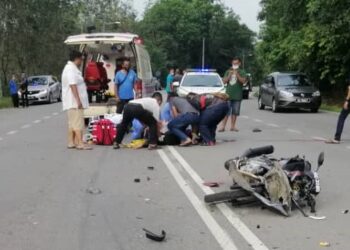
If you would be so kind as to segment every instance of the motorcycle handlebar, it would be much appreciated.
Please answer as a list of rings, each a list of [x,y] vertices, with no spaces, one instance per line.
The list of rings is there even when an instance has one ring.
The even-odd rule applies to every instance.
[[[244,157],[251,158],[266,154],[272,154],[274,151],[274,147],[272,145],[268,145],[268,146],[259,147],[255,148],[251,148],[245,151],[241,157]]]

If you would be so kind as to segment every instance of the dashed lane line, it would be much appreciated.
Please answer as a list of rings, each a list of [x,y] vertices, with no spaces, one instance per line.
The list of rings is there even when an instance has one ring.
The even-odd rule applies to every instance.
[[[47,120],[51,118],[51,116],[44,116],[43,119],[46,120]]]
[[[59,115],[59,113],[55,112],[53,112],[52,115],[55,116]]]
[[[32,122],[35,124],[37,124],[41,122],[41,120],[36,120]]]
[[[185,194],[199,215],[219,244],[222,249],[227,250],[238,250],[232,239],[229,235],[218,223],[203,203],[197,196],[191,187],[181,175],[178,170],[171,161],[163,150],[158,150],[158,153],[179,186]]]
[[[26,129],[32,126],[30,124],[26,124],[22,126],[21,129]]]
[[[262,123],[263,121],[259,119],[254,119],[255,122]]]
[[[6,134],[9,135],[13,135],[17,133],[19,131],[16,130],[12,130],[14,131],[10,131]]]
[[[287,131],[293,133],[298,134],[302,134],[302,132],[297,130],[291,129],[287,129]]]
[[[350,149],[350,146],[347,146],[347,149]]]
[[[268,250],[268,248],[241,220],[227,204],[218,204],[217,207],[230,223],[241,235],[248,243],[252,249],[257,250]],[[202,185],[203,179],[198,175],[184,158],[179,154],[175,148],[170,146],[168,147],[170,151],[180,164],[187,173],[205,194],[212,194],[215,192],[211,188]]]
[[[240,117],[244,119],[249,119],[249,116],[243,115]]]
[[[4,138],[0,137],[0,141],[4,140],[2,139]]]
[[[267,125],[267,126],[277,128],[281,127],[280,126],[276,124],[270,123],[268,124]]]

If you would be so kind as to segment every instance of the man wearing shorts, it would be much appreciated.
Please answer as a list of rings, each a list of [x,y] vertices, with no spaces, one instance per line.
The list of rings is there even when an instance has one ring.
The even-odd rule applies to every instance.
[[[247,81],[246,76],[246,72],[242,69],[240,69],[241,62],[240,58],[236,57],[232,61],[232,68],[226,71],[224,78],[224,82],[226,86],[226,93],[229,97],[228,106],[229,104],[229,109],[228,113],[222,122],[222,125],[218,132],[222,132],[225,131],[227,120],[231,117],[231,127],[230,131],[238,131],[236,124],[237,117],[240,115],[241,102],[243,98],[243,84]]]
[[[87,89],[82,74],[79,68],[81,66],[83,59],[82,53],[78,51],[71,51],[68,61],[63,71],[62,76],[62,96],[63,110],[67,111],[68,117],[68,148],[71,149],[75,148],[81,150],[91,150],[92,148],[88,146],[83,143],[84,117],[83,110],[89,107]]]

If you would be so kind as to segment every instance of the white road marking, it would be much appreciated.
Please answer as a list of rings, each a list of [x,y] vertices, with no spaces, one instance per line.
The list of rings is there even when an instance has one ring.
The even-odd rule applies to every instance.
[[[328,140],[326,138],[315,136],[313,136],[312,139],[317,140],[324,141]]]
[[[288,132],[299,134],[302,134],[302,132],[297,130],[291,129],[287,129]]]
[[[251,246],[255,250],[268,250],[267,246],[247,227],[227,204],[218,204],[217,206],[222,213],[227,219],[230,223],[241,235]],[[180,154],[176,151],[174,147],[168,147],[170,151],[173,155],[178,161],[199,187],[206,195],[215,193],[211,188],[202,185],[203,180],[193,169]]]
[[[276,124],[270,123],[268,124],[266,125],[268,126],[276,128],[279,128],[280,126]]]
[[[21,129],[26,129],[32,126],[30,124],[26,124],[22,126]]]
[[[238,249],[229,235],[217,222],[211,214],[205,205],[196,195],[190,186],[185,180],[167,156],[163,150],[158,150],[158,153],[179,186],[185,194],[201,218],[213,235],[223,250],[236,250]]]
[[[32,122],[36,124],[41,122],[41,120],[36,120]]]
[[[254,119],[255,122],[262,123],[263,121],[259,119]]]
[[[47,120],[51,118],[51,116],[44,116],[43,119]]]
[[[350,146],[347,146],[347,149],[350,149]]]
[[[4,139],[0,137],[0,141],[2,141]]]
[[[242,115],[241,118],[245,119],[249,119],[249,117],[245,115]]]
[[[19,131],[15,130],[14,130],[9,132],[8,131],[7,135],[13,135],[17,133]]]
[[[51,114],[54,116],[56,116],[60,113],[55,112]]]

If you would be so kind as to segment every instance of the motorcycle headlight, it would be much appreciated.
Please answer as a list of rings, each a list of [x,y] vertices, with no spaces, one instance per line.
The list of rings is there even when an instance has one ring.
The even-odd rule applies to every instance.
[[[294,96],[293,93],[292,93],[288,91],[281,90],[280,92],[279,92],[281,97],[283,97],[290,98]]]
[[[315,97],[319,97],[321,95],[320,91],[315,91],[312,96]]]

